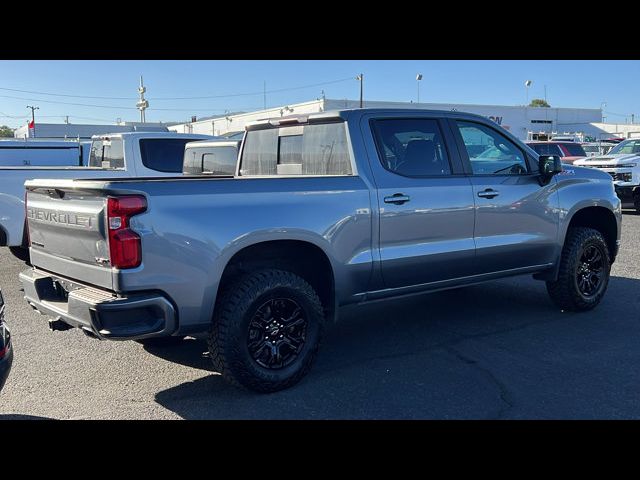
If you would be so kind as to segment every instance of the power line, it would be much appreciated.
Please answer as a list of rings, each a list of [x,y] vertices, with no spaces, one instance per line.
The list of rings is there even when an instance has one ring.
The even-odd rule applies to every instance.
[[[164,100],[190,100],[203,99],[228,98],[246,96],[254,96],[263,95],[266,93],[278,93],[304,89],[350,81],[352,77],[300,86],[269,90],[265,90],[253,92],[238,93],[219,95],[196,96],[182,97],[150,97],[153,101]],[[25,90],[0,87],[0,90],[7,91],[59,97],[112,100],[137,100],[137,97],[121,97],[99,96],[77,95],[55,93],[36,91]],[[1,96],[5,98],[10,98],[25,99],[19,97]],[[73,105],[90,106],[95,105],[89,105],[75,104],[69,103]],[[52,100],[48,102],[54,103]]]
[[[36,99],[32,98],[18,97],[4,95],[0,95],[0,97],[5,98],[17,99],[22,100],[38,102],[58,104],[66,105],[81,106],[98,108],[125,109],[136,110],[138,109],[135,107],[117,106],[113,106],[90,104],[75,103],[69,102],[65,102],[50,100]]]

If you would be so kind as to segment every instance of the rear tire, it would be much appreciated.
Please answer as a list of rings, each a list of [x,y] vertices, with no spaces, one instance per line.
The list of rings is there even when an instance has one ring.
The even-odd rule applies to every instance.
[[[611,265],[608,247],[602,234],[595,229],[582,227],[569,228],[562,251],[557,281],[546,281],[547,290],[551,298],[561,309],[571,311],[586,311],[594,308],[600,303],[607,289]]]
[[[268,269],[250,273],[241,277],[226,289],[217,305],[208,340],[209,351],[215,368],[229,383],[262,393],[274,392],[293,386],[309,371],[316,356],[324,328],[324,317],[323,308],[317,293],[304,279],[288,271]]]

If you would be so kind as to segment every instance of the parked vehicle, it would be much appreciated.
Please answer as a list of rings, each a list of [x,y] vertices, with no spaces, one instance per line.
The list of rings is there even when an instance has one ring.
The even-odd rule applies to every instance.
[[[576,160],[587,157],[587,154],[579,143],[571,141],[550,141],[546,142],[527,142],[527,145],[534,149],[539,155],[555,155],[561,158],[562,163],[573,164]]]
[[[13,359],[13,350],[10,333],[5,321],[5,313],[4,301],[0,290],[0,391],[1,391],[6,381],[10,371]]]
[[[621,227],[620,203],[609,176],[596,170],[574,167],[564,172],[559,157],[541,156],[492,121],[481,116],[456,112],[403,109],[357,109],[264,120],[247,127],[234,179],[203,176],[143,179],[35,180],[27,182],[27,205],[32,267],[19,274],[26,301],[49,318],[52,330],[78,327],[92,337],[117,340],[191,336],[206,338],[215,369],[231,382],[264,393],[295,385],[310,369],[326,324],[337,319],[341,306],[457,287],[518,274],[530,274],[546,282],[551,299],[563,310],[584,311],[598,306],[607,288],[610,268],[618,251]]]
[[[617,144],[609,142],[588,142],[586,143],[582,143],[581,145],[587,156],[590,157],[602,155],[605,155]]]
[[[157,176],[173,176],[182,172],[182,166],[185,143],[196,140],[211,139],[210,135],[182,134],[170,132],[129,132],[122,133],[93,136],[88,163],[89,167],[39,166],[0,167],[0,246],[9,246],[13,254],[22,259],[26,260],[26,233],[25,228],[24,181],[36,178],[142,177]]]
[[[0,140],[0,167],[14,166],[18,167],[31,166],[81,166],[86,164],[90,148],[90,142],[80,142],[68,140],[47,141],[33,140]]]
[[[183,173],[189,175],[199,175],[203,174],[214,175],[235,175],[239,149],[241,142],[240,140],[223,140],[207,140],[187,143],[184,150]]]
[[[589,167],[599,169],[607,173],[612,176],[616,192],[622,201],[623,207],[628,208],[635,208],[640,214],[640,139],[629,139],[618,144],[610,150],[608,154],[600,156],[591,157],[575,162],[574,165]]]

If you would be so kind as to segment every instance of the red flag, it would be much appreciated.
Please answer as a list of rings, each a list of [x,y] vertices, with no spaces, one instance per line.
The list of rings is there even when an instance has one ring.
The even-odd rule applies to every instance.
[[[34,120],[32,120],[32,121],[28,123],[28,127],[29,129],[33,129],[35,125]]]

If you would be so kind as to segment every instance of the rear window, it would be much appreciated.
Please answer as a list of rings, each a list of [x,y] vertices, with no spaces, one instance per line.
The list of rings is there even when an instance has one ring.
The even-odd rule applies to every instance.
[[[121,138],[113,138],[109,139],[101,139],[92,141],[89,162],[89,166],[94,167],[98,167],[108,169],[124,169],[124,157],[123,142]]]
[[[177,139],[173,138],[158,138],[154,139],[140,139],[140,151],[143,165],[148,168],[156,171],[181,173],[183,170],[183,161],[185,149],[185,144],[192,141],[199,140],[194,138],[190,139],[186,138]]]
[[[283,175],[352,175],[352,170],[348,150],[345,125],[341,123],[333,123],[284,127],[262,130],[251,130],[246,133],[241,162],[240,175],[246,176]]]
[[[222,146],[218,147],[209,147],[187,148],[184,153],[183,172],[185,174],[198,175],[202,174],[217,175],[234,175],[235,173],[238,152],[236,147],[231,146]]]
[[[532,148],[540,155],[550,155],[563,156],[561,150],[557,144],[546,144],[542,143],[540,144],[527,144]]]
[[[586,156],[586,152],[580,144],[572,143],[564,143],[563,146],[569,153],[569,156]]]

